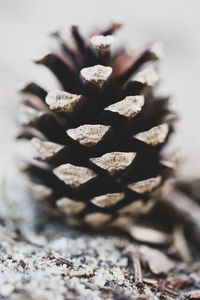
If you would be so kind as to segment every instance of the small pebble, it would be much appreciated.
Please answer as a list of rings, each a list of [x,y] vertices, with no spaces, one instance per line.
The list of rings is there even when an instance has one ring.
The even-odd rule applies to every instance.
[[[19,264],[23,269],[26,267],[26,263],[22,260],[21,261],[20,259]]]

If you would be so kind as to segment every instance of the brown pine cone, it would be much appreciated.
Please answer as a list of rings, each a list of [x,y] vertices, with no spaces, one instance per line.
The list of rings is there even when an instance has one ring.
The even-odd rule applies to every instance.
[[[137,54],[131,55],[124,48],[111,51],[115,32],[121,25],[113,23],[106,30],[98,30],[87,38],[83,37],[76,26],[71,27],[72,40],[64,41],[61,31],[54,34],[61,46],[59,51],[48,54],[35,63],[48,67],[60,82],[61,90],[55,91],[47,91],[32,81],[21,90],[25,97],[20,109],[19,116],[20,129],[17,137],[30,140],[34,150],[33,160],[24,163],[23,168],[31,177],[34,197],[39,199],[52,211],[68,217],[69,222],[74,220],[78,223],[98,226],[114,222],[122,216],[128,216],[134,219],[141,215],[148,214],[154,205],[157,197],[166,180],[173,174],[175,165],[173,159],[169,160],[164,157],[161,152],[174,129],[176,115],[169,109],[169,97],[155,96],[154,89],[160,79],[153,65],[160,57],[160,49],[157,44],[151,45]]]

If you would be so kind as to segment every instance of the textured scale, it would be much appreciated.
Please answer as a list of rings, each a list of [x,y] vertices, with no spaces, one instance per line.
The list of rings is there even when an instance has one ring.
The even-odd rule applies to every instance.
[[[76,26],[71,27],[72,40],[65,41],[60,31],[54,34],[60,45],[60,49],[53,53],[49,53],[35,62],[48,68],[60,82],[60,90],[54,91],[48,91],[34,82],[27,84],[22,91],[24,96],[19,113],[19,127],[18,138],[29,139],[32,146],[32,160],[24,163],[23,168],[30,176],[32,181],[31,190],[34,196],[53,212],[66,216],[71,224],[75,217],[78,222],[95,226],[101,226],[112,222],[116,223],[123,216],[130,216],[134,218],[149,213],[155,203],[156,191],[160,191],[165,182],[173,173],[175,166],[171,161],[162,156],[161,152],[173,130],[176,117],[170,110],[168,106],[169,98],[154,96],[154,89],[159,80],[159,76],[153,64],[162,55],[158,44],[152,45],[143,50],[139,54],[131,56],[123,48],[112,52],[112,45],[114,41],[114,33],[121,25],[113,22],[107,29],[96,31],[94,35],[84,38]]]

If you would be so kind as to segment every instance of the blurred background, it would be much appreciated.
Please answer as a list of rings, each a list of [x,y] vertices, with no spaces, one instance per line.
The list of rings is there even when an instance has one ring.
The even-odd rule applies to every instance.
[[[125,22],[125,27],[120,32],[117,40],[121,43],[126,43],[135,48],[142,47],[152,41],[162,41],[164,48],[165,56],[160,65],[161,74],[163,79],[161,87],[164,94],[170,93],[175,100],[175,105],[179,113],[180,121],[176,137],[173,141],[173,146],[182,149],[187,161],[192,159],[192,172],[200,170],[200,140],[199,136],[200,120],[199,116],[200,106],[200,38],[199,30],[200,26],[200,0],[194,0],[108,0],[95,1],[89,0],[80,1],[58,0],[36,0],[32,1],[22,0],[0,0],[0,113],[0,161],[5,163],[5,159],[13,150],[12,136],[17,112],[17,106],[19,99],[17,91],[22,81],[36,80],[45,86],[47,80],[53,84],[53,79],[50,74],[45,68],[34,65],[32,61],[45,50],[53,46],[48,33],[57,28],[66,28],[72,24],[79,24],[84,33],[92,26],[100,24],[104,26],[116,18],[122,18]],[[50,83],[49,90],[53,87]]]

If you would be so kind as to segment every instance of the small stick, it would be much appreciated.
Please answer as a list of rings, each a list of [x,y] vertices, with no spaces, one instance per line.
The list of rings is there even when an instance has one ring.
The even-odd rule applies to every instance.
[[[142,274],[140,261],[139,254],[137,253],[133,253],[131,256],[133,266],[134,270],[134,282],[137,286],[138,283],[142,283]]]
[[[185,263],[191,262],[192,258],[191,259],[191,254],[186,240],[184,234],[183,229],[181,225],[177,225],[174,230],[173,237],[174,235],[174,243],[175,247],[180,255],[182,259]]]

